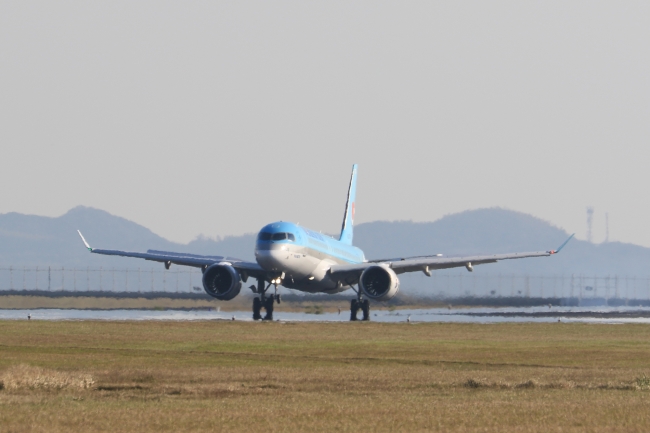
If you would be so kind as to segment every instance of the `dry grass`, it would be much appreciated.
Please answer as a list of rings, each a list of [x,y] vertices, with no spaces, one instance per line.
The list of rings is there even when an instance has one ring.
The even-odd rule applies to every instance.
[[[38,390],[61,390],[66,388],[87,389],[92,388],[95,382],[91,375],[87,374],[77,374],[31,366],[24,364],[21,364],[8,368],[0,378],[0,388],[8,390],[17,390],[21,389]]]
[[[234,310],[224,309],[228,307],[225,302],[200,299],[182,299],[160,298],[151,299],[141,298],[83,297],[55,297],[33,296],[0,296],[0,309],[36,309],[40,308],[61,309],[95,309],[99,310],[106,309],[174,309],[221,308],[225,311],[236,311],[237,307],[244,308],[247,312],[250,308],[250,302],[233,303]]]
[[[55,309],[188,309],[219,309],[224,312],[237,311],[251,311],[252,296],[248,293],[229,301],[219,301],[215,299],[202,299],[142,298],[121,298],[80,296],[66,297],[24,296],[13,295],[9,296],[0,296],[0,309],[38,309],[42,308]],[[343,313],[349,311],[349,300],[332,300],[325,299],[315,300],[310,296],[303,300],[288,300],[284,299],[282,303],[275,306],[275,311],[292,312],[303,312],[316,314],[337,312],[340,307]],[[447,305],[433,303],[429,300],[405,298],[405,304],[397,306],[380,303],[373,304],[373,310],[380,310],[386,309],[392,311],[407,308],[423,308],[442,307]]]
[[[82,297],[55,297],[33,296],[0,296],[0,309],[38,309],[42,308],[57,309],[93,309],[97,310],[112,309],[218,309],[225,312],[234,311],[251,311],[252,297],[240,296],[231,301],[223,301],[203,299],[141,298]],[[315,302],[311,301],[285,302],[276,306],[276,311],[314,313],[319,314],[323,312],[336,312],[339,306],[346,312],[349,307],[349,303],[337,301],[331,301]],[[382,308],[378,304],[376,308]]]
[[[650,431],[650,393],[648,327],[640,325],[526,324],[473,325],[461,324],[306,323],[180,322],[82,322],[0,321],[0,376],[19,377],[18,370],[32,371],[26,377],[38,377],[37,371],[69,378],[92,377],[94,386],[49,388],[30,386],[6,386],[0,393],[0,431],[355,431],[361,429],[375,431]]]

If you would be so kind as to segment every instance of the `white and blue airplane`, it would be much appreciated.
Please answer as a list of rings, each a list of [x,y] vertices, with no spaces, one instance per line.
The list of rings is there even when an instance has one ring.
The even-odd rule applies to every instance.
[[[334,294],[351,289],[356,292],[356,297],[351,302],[351,320],[357,320],[357,311],[362,310],[364,320],[369,320],[370,314],[369,300],[384,301],[391,299],[398,293],[400,283],[397,275],[406,272],[422,272],[429,277],[433,270],[464,267],[471,272],[476,265],[496,262],[500,260],[550,256],[556,254],[566,245],[573,235],[555,250],[532,252],[456,257],[447,257],[440,255],[392,258],[367,261],[362,250],[353,245],[353,229],[357,175],[357,164],[352,170],[341,232],[338,240],[290,222],[274,222],[263,227],[258,234],[255,247],[256,263],[223,256],[209,256],[151,250],[144,253],[91,248],[78,230],[83,243],[90,252],[98,254],[140,258],[163,263],[168,270],[172,264],[202,268],[202,283],[207,294],[220,300],[230,300],[239,294],[243,284],[250,278],[257,279],[257,284],[249,287],[256,295],[253,304],[253,319],[262,319],[261,312],[262,308],[266,310],[265,320],[272,320],[274,303],[281,301],[276,289],[281,286],[305,292]],[[273,294],[267,294],[271,286],[276,290]]]

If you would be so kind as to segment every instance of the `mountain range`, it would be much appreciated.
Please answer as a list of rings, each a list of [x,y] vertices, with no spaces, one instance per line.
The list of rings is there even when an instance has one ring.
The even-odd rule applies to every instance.
[[[226,255],[254,261],[253,253],[255,233],[215,239],[200,236],[187,244],[171,242],[140,225],[102,210],[79,206],[58,217],[47,217],[12,213],[0,214],[0,267],[15,266],[59,266],[132,268],[163,265],[135,259],[91,255],[83,246],[76,232],[79,228],[93,247],[137,251],[152,249],[214,255]],[[434,222],[379,221],[360,224],[355,227],[354,243],[364,251],[368,259],[401,257],[434,254],[456,255],[548,250],[556,248],[570,235],[566,231],[538,218],[499,207],[467,211],[446,216]],[[650,248],[617,242],[595,244],[573,239],[558,256],[544,258],[513,260],[477,267],[475,272],[495,274],[522,273],[538,275],[565,275],[569,274],[649,276]]]

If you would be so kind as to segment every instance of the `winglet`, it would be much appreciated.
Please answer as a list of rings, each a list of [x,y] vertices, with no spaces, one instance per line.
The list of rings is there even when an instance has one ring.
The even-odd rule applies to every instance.
[[[574,237],[575,233],[573,234],[571,234],[567,240],[555,250],[552,250],[548,252],[551,254],[555,254],[559,253],[570,240]]]
[[[83,242],[85,246],[88,250],[92,252],[92,249],[87,242],[79,230],[77,230],[77,231]]]

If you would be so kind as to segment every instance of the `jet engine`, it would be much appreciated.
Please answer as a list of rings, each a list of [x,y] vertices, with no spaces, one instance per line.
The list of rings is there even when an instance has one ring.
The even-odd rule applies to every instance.
[[[242,286],[241,278],[237,270],[229,264],[222,263],[218,263],[207,268],[203,274],[202,280],[204,289],[207,294],[220,300],[230,300],[239,294]]]
[[[373,300],[384,301],[392,298],[399,292],[399,279],[393,270],[387,267],[377,265],[366,268],[360,276],[359,285],[364,295]]]

